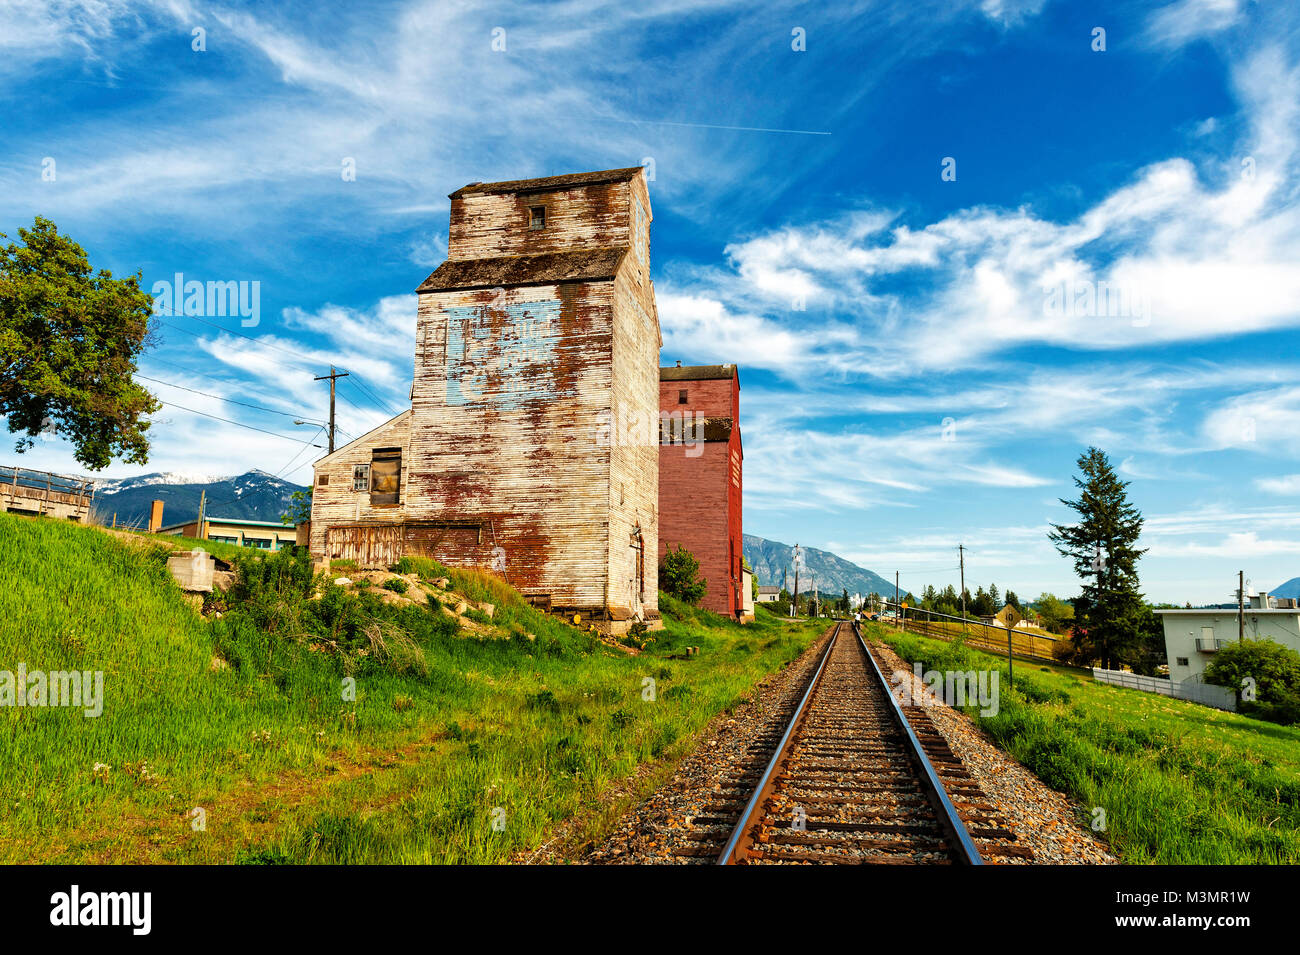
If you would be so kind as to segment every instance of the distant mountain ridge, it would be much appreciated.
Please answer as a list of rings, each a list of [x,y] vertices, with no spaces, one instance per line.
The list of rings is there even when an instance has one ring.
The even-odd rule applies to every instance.
[[[1284,598],[1300,598],[1300,577],[1295,577],[1267,592],[1272,596]]]
[[[256,469],[231,477],[158,473],[107,482],[100,484],[95,497],[95,509],[103,522],[110,522],[116,512],[118,525],[146,526],[152,500],[163,500],[163,526],[170,526],[197,519],[200,497],[206,492],[205,511],[209,519],[222,518],[249,520],[278,521],[288,510],[292,493],[306,488]]]
[[[95,498],[95,509],[105,524],[116,514],[118,525],[146,526],[152,500],[164,501],[163,526],[172,526],[197,519],[200,497],[206,492],[205,510],[209,519],[224,518],[278,522],[289,509],[293,492],[308,489],[256,469],[237,476],[188,475],[173,472],[157,473],[100,483]],[[837,595],[843,590],[864,596],[873,592],[893,598],[894,582],[828,551],[804,546],[804,568],[800,573],[799,587],[802,592],[810,592],[815,584],[820,593]],[[791,572],[786,586],[793,587],[793,546],[746,533],[743,538],[743,552],[762,585],[781,586],[783,568]]]
[[[802,546],[805,569],[800,571],[799,588],[801,592],[810,591],[815,583],[819,593],[839,595],[843,590],[865,596],[873,592],[893,598],[894,583],[833,553],[815,548]],[[792,589],[794,585],[793,570],[793,546],[751,535],[745,534],[743,538],[743,552],[762,586],[781,586],[783,569],[789,571],[786,586]],[[900,596],[907,592],[905,587],[900,587]]]

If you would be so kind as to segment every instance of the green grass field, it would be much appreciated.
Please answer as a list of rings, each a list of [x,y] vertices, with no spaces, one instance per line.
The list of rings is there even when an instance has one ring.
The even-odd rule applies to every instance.
[[[1077,800],[1090,812],[1094,806],[1105,810],[1106,835],[1124,862],[1175,864],[1295,864],[1300,862],[1300,727],[1285,727],[1161,696],[1098,683],[1080,671],[1036,664],[1015,664],[1015,691],[1007,691],[1006,660],[963,647],[870,624],[863,631],[883,640],[905,659],[935,670],[997,669],[1001,674],[1000,712],[989,718],[967,711],[1008,752],[1047,783]]]
[[[794,658],[825,628],[825,621],[790,623],[765,614],[747,627],[664,600],[667,629],[640,655],[627,654],[526,605],[502,581],[480,572],[451,570],[454,588],[467,596],[496,603],[500,639],[474,638],[433,608],[409,604],[385,617],[385,627],[405,620],[407,640],[389,628],[383,640],[329,653],[330,641],[302,639],[280,621],[328,619],[364,632],[378,597],[334,598],[295,602],[271,588],[256,609],[271,629],[255,628],[237,612],[216,623],[198,616],[164,570],[168,550],[77,525],[0,515],[0,670],[98,670],[104,673],[103,715],[88,719],[77,708],[0,707],[0,769],[7,784],[0,808],[0,862],[504,862],[545,844],[561,821],[587,812],[639,766],[668,767],[712,717],[748,695],[754,683]],[[356,679],[355,699],[345,699],[344,675]]]
[[[1007,643],[1006,630],[1000,627],[989,627],[978,621],[967,621],[964,625],[959,621],[928,618],[923,611],[909,610],[905,622],[911,630],[943,640],[953,640],[965,635],[965,643],[969,646],[995,653],[1005,653]],[[1039,659],[1050,662],[1056,659],[1054,653],[1059,641],[1044,631],[1030,630],[1017,630],[1012,633],[1012,655]]]

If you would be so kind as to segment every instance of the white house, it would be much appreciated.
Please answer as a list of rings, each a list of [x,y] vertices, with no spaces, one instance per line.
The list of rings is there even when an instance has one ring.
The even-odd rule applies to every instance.
[[[760,586],[758,589],[758,602],[775,602],[779,600],[781,588],[773,586]]]
[[[1218,649],[1239,637],[1238,615],[1235,608],[1217,609],[1163,609],[1154,611],[1162,618],[1171,681],[1198,680]],[[1244,635],[1246,639],[1269,639],[1300,652],[1300,611],[1295,600],[1279,600],[1262,593],[1251,597],[1244,613]]]

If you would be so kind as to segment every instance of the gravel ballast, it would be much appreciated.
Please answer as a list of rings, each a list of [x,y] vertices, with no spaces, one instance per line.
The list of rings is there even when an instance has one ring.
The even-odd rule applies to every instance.
[[[751,700],[716,718],[707,728],[696,751],[682,760],[670,781],[635,808],[621,816],[604,840],[588,848],[577,861],[595,864],[710,864],[710,855],[687,855],[711,829],[694,825],[696,818],[717,816],[709,804],[716,804],[726,779],[752,774],[771,758],[773,725],[782,722],[805,688],[825,646],[824,636],[788,667],[759,683]],[[1115,864],[1118,860],[1085,824],[1086,811],[1045,784],[1001,750],[967,715],[933,698],[927,714],[1022,845],[1032,851],[1032,864]],[[893,669],[904,671],[919,693],[925,686],[911,674],[911,667],[886,646],[873,645]],[[1005,859],[995,861],[1013,863],[1031,860]]]

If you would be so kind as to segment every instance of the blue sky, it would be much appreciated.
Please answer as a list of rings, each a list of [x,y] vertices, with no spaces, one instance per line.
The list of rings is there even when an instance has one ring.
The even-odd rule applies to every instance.
[[[319,434],[291,417],[323,418],[327,391],[314,377],[333,363],[354,373],[340,384],[340,428],[357,436],[403,406],[410,383],[417,285],[444,257],[449,192],[466,183],[652,163],[652,257],[667,363],[735,362],[741,366],[747,532],[830,549],[909,586],[956,582],[956,543],[968,545],[967,580],[1028,594],[1077,592],[1069,564],[1046,541],[1047,524],[1066,519],[1075,459],[1089,443],[1108,451],[1147,519],[1142,579],[1152,600],[1225,600],[1240,568],[1261,589],[1300,574],[1300,373],[1295,332],[1300,316],[1300,14],[1292,4],[1199,0],[1161,4],[1038,2],[770,4],[736,2],[277,4],[61,2],[0,2],[0,232],[49,216],[115,274],[142,270],[146,289],[171,278],[260,282],[260,320],[170,318],[140,368],[166,406],[156,419],[152,463],[105,473],[233,474],[255,466],[306,483]],[[79,471],[65,444],[39,440],[23,464]]]

